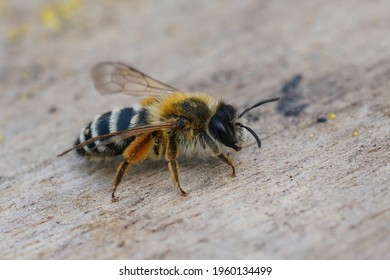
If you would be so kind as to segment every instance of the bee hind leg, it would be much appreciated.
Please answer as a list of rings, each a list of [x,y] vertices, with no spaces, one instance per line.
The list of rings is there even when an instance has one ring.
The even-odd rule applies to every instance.
[[[140,136],[136,139],[125,149],[123,153],[124,161],[121,162],[117,169],[117,170],[113,185],[112,199],[114,202],[118,200],[115,196],[115,192],[122,179],[126,173],[130,168],[132,166],[141,162],[145,160],[153,146],[153,140],[154,136],[150,133]]]
[[[115,192],[123,177],[126,173],[130,166],[129,162],[125,161],[122,161],[118,167],[117,170],[113,185],[114,187],[112,193],[112,201],[114,202],[118,201],[118,198],[115,197]]]

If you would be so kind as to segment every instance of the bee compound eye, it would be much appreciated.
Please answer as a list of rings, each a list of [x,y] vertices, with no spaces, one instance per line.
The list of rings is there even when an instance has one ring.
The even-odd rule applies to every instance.
[[[233,124],[231,123],[229,119],[224,118],[223,116],[217,115],[211,120],[211,121],[209,125],[209,130],[211,135],[219,142],[228,147],[230,147],[236,150],[237,150],[235,132]]]

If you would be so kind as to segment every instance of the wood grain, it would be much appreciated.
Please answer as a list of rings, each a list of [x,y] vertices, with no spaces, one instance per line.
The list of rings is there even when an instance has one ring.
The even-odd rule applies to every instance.
[[[7,10],[0,14],[1,37],[0,134],[0,259],[355,259],[390,259],[390,164],[390,35],[390,1],[384,1],[177,1],[118,1],[84,2],[67,16],[58,15],[58,27],[41,16],[45,1],[9,1]],[[308,104],[296,117],[287,117],[278,112],[276,103],[251,111],[250,125],[261,136],[263,147],[259,149],[250,137],[245,148],[234,156],[238,176],[231,179],[229,167],[215,159],[181,159],[181,183],[190,196],[182,197],[172,185],[166,162],[149,161],[134,168],[117,191],[119,202],[111,203],[111,186],[117,162],[92,163],[81,160],[74,153],[58,159],[57,154],[71,146],[81,128],[98,115],[118,106],[132,106],[138,98],[125,96],[100,96],[93,88],[89,75],[91,65],[108,60],[129,63],[162,81],[184,90],[205,91],[236,106],[249,106],[262,99],[283,95],[282,86],[298,75],[302,75],[298,104]],[[327,122],[317,123],[318,116],[327,118]],[[336,113],[334,121],[328,118],[330,113]]]

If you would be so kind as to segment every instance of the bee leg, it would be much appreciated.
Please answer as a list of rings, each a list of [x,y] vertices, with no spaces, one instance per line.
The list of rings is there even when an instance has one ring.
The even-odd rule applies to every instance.
[[[114,186],[112,194],[112,201],[115,202],[119,200],[115,197],[115,192],[123,177],[129,168],[130,166],[129,162],[125,161],[122,161],[118,167],[117,170],[113,186]]]
[[[232,167],[232,175],[230,176],[234,177],[236,176],[234,163],[232,159],[227,155],[221,153],[221,154],[216,155],[224,162]]]
[[[178,173],[179,167],[178,163],[176,159],[175,159],[168,161],[168,165],[171,175],[174,185],[178,188],[183,196],[186,196],[187,194],[180,186],[179,178],[178,177]]]
[[[114,180],[112,196],[112,201],[117,201],[117,198],[115,196],[115,192],[123,177],[129,169],[130,167],[143,161],[146,159],[153,145],[153,135],[150,133],[140,136],[136,139],[125,149],[123,153],[124,161],[121,162],[117,169],[116,175]]]
[[[222,153],[220,153],[220,152],[217,145],[216,144],[210,137],[207,133],[203,133],[205,134],[202,134],[203,139],[205,142],[209,147],[214,154],[214,155],[219,157],[224,162],[230,166],[232,167],[232,177],[236,177],[234,163],[232,159],[229,156]]]
[[[183,196],[186,196],[187,194],[180,186],[179,177],[178,175],[179,171],[179,167],[177,159],[179,151],[178,150],[178,146],[173,136],[171,136],[168,143],[166,154],[166,160],[168,161],[168,165],[172,179],[172,180],[174,184],[180,191]]]

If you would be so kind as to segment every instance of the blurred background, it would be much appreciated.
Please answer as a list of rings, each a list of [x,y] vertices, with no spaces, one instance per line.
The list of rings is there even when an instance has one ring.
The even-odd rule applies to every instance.
[[[279,84],[295,75],[304,73],[305,78],[330,75],[342,67],[354,66],[361,68],[380,62],[389,55],[389,38],[385,33],[390,19],[385,12],[388,7],[387,1],[293,1],[207,1],[135,1],[105,0],[97,1],[75,0],[51,1],[14,1],[0,0],[1,38],[1,105],[7,107],[16,105],[36,121],[43,118],[44,111],[61,109],[58,100],[74,107],[80,106],[78,112],[92,109],[120,100],[132,102],[128,97],[117,97],[99,98],[94,91],[89,80],[89,70],[92,65],[103,60],[123,61],[131,64],[160,80],[165,81],[185,90],[212,91],[216,96],[237,99],[237,103],[243,102],[241,95],[253,96],[270,87],[279,91]],[[19,125],[17,129],[4,122],[3,133],[33,128],[28,122]],[[94,100],[94,108],[81,102],[68,103],[75,98]],[[2,120],[10,118],[3,111]],[[41,110],[37,111],[35,105],[37,101]]]

